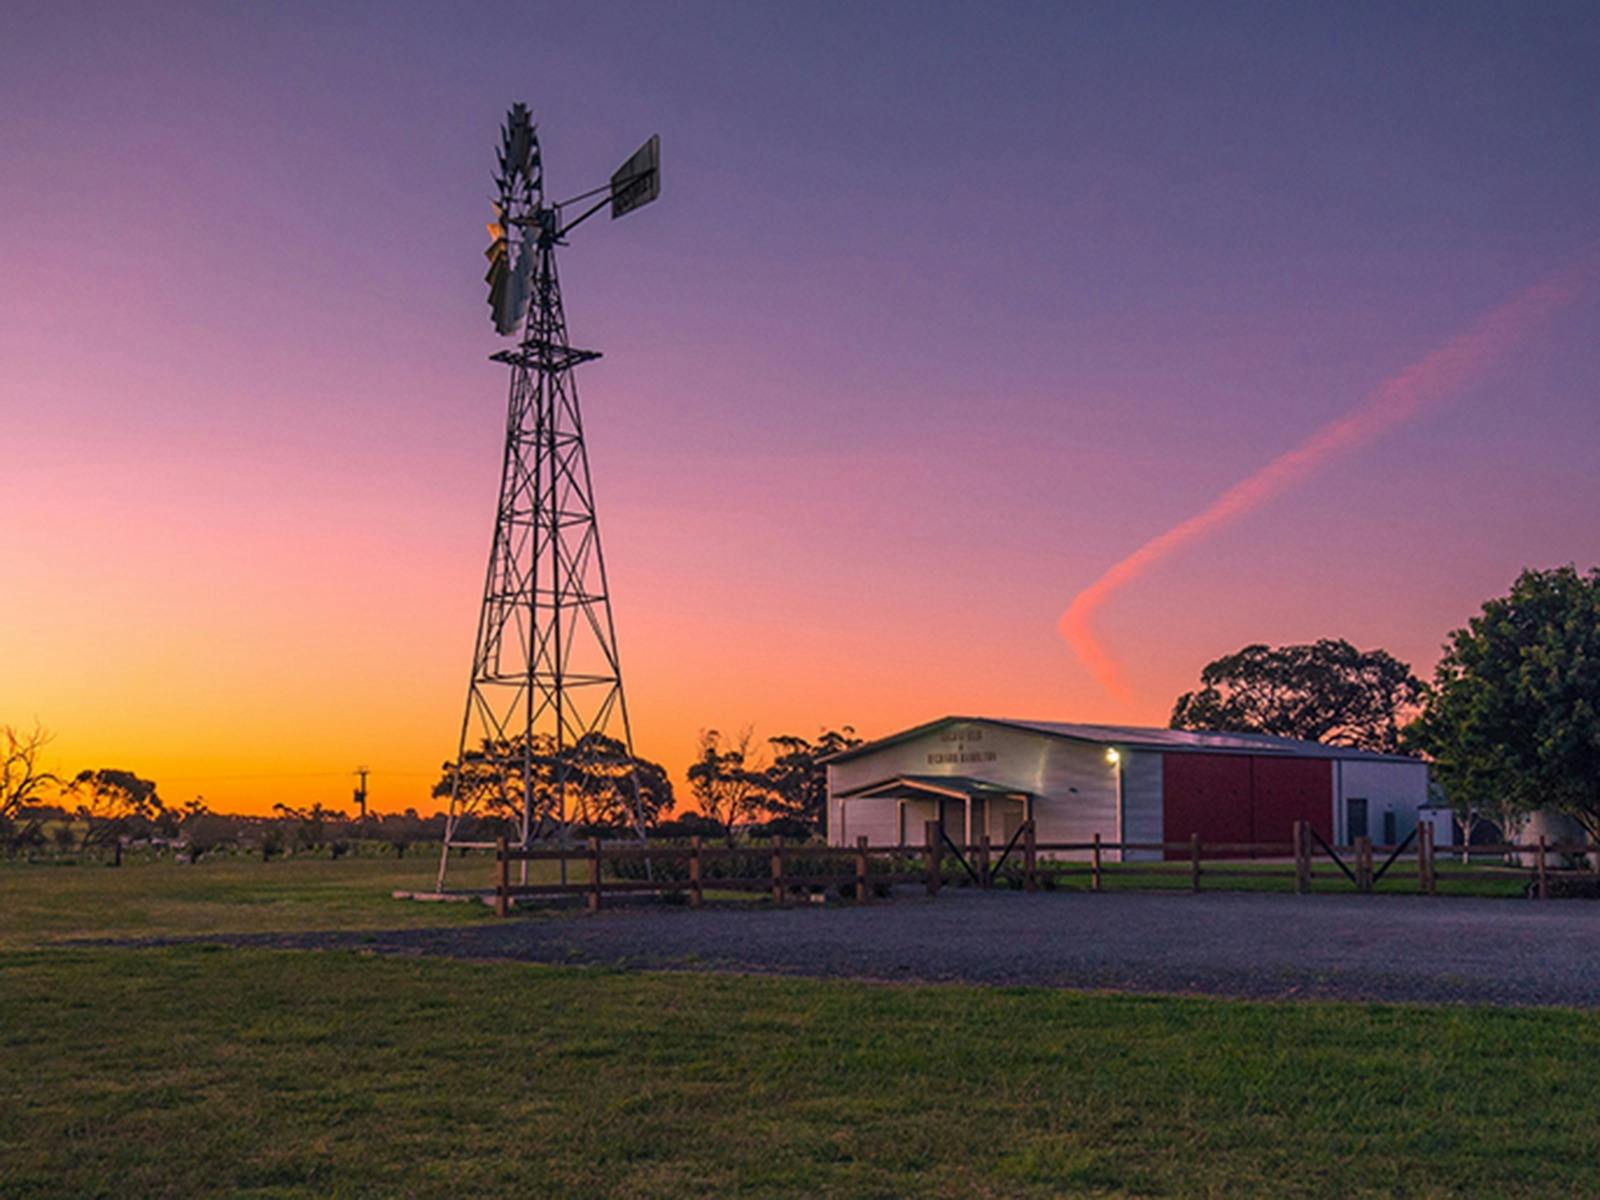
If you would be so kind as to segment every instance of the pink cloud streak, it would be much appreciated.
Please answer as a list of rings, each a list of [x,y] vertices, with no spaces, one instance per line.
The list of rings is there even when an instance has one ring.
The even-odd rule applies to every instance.
[[[1059,620],[1060,633],[1102,686],[1120,701],[1133,698],[1120,663],[1095,637],[1089,620],[1112,594],[1179,548],[1247,514],[1337,456],[1363,446],[1445,398],[1508,356],[1529,334],[1579,295],[1600,262],[1591,252],[1580,263],[1534,284],[1380,385],[1364,402],[1313,432],[1308,438],[1221,493],[1211,504],[1140,546],[1076,595]]]

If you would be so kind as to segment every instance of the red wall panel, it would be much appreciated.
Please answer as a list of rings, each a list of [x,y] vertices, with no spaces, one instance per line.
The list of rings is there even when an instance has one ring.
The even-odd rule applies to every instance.
[[[1294,820],[1306,820],[1330,842],[1333,837],[1333,761],[1321,759],[1194,753],[1163,754],[1163,839],[1168,842],[1186,842],[1195,832],[1207,843],[1291,842]],[[1167,858],[1185,858],[1184,851],[1168,851]]]
[[[1332,841],[1333,761],[1326,759],[1263,757],[1251,757],[1252,779],[1252,841],[1290,843],[1295,820],[1305,820],[1326,839]]]
[[[1251,840],[1251,761],[1248,756],[1193,753],[1169,753],[1163,755],[1163,841],[1184,842],[1197,832],[1204,842],[1246,842]],[[1168,857],[1184,857],[1183,852],[1169,852]]]

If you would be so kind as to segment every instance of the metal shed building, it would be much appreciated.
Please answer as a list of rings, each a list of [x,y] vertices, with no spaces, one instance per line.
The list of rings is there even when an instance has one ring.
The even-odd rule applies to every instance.
[[[1178,842],[1195,834],[1212,843],[1290,842],[1295,820],[1305,820],[1328,841],[1344,845],[1363,835],[1380,844],[1393,844],[1413,830],[1428,799],[1428,768],[1418,759],[1264,735],[950,716],[850,749],[828,760],[828,841],[845,846],[864,834],[874,844],[921,843],[925,821],[940,819],[957,844],[972,844],[985,834],[1002,845],[1031,816],[1041,842],[1082,842],[1098,834],[1106,842]]]

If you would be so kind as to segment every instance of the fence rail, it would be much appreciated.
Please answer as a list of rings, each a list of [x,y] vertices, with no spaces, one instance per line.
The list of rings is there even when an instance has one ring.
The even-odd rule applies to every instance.
[[[1041,842],[1029,820],[998,851],[986,835],[970,846],[956,846],[937,822],[927,822],[923,844],[871,845],[864,836],[853,846],[817,846],[776,840],[768,846],[707,845],[697,836],[687,845],[639,844],[605,845],[598,839],[567,848],[516,847],[503,838],[494,843],[496,866],[493,906],[504,917],[518,898],[582,896],[591,911],[600,909],[607,893],[677,892],[686,894],[691,908],[704,905],[706,891],[765,892],[781,907],[800,889],[848,887],[856,902],[871,903],[878,888],[921,882],[932,897],[944,887],[947,862],[979,888],[990,888],[1001,878],[1029,893],[1064,878],[1087,876],[1090,891],[1103,891],[1109,855],[1114,855],[1119,881],[1132,875],[1187,878],[1192,892],[1200,892],[1206,879],[1292,879],[1296,893],[1309,894],[1315,881],[1344,878],[1360,893],[1370,893],[1388,872],[1407,862],[1420,894],[1437,895],[1437,856],[1516,855],[1532,858],[1531,865],[1476,866],[1476,875],[1526,879],[1531,896],[1548,899],[1552,879],[1581,877],[1600,881],[1600,845],[1550,842],[1542,836],[1533,844],[1435,844],[1431,825],[1422,825],[1398,845],[1377,845],[1362,837],[1352,847],[1334,847],[1305,821],[1295,822],[1290,843],[1203,842],[1198,834],[1179,842],[1107,842],[1097,835],[1088,841]],[[563,882],[512,882],[512,863],[561,862]],[[716,864],[764,861],[764,871],[716,872]],[[1586,861],[1584,870],[1560,869],[1553,858]],[[1265,861],[1249,869],[1235,865],[1241,857]],[[622,866],[643,872],[643,878],[621,877]],[[1316,871],[1319,859],[1338,869],[1336,874]],[[1129,854],[1160,855],[1154,860],[1127,860]],[[581,879],[567,880],[574,864]]]

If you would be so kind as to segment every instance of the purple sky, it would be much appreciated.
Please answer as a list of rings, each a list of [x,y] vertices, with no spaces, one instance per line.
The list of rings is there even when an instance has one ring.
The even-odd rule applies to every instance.
[[[1591,4],[1285,5],[102,5],[10,3],[0,26],[0,409],[7,435],[0,499],[14,524],[0,617],[0,722],[46,721],[73,760],[113,756],[226,795],[226,780],[273,772],[287,742],[307,776],[371,760],[416,792],[453,746],[493,500],[504,391],[480,280],[496,124],[512,99],[533,106],[556,196],[595,186],[650,132],[663,136],[663,199],[625,222],[584,226],[562,260],[573,339],[607,352],[582,383],[640,749],[680,766],[700,725],[800,732],[847,720],[875,734],[949,710],[1158,723],[1204,662],[1247,641],[1346,636],[1431,667],[1440,639],[1525,566],[1600,559],[1599,289],[1559,312],[1500,369],[1120,591],[1097,619],[1126,659],[1136,699],[1113,701],[1058,638],[1055,620],[1078,589],[1524,288],[1570,265],[1600,238],[1600,9]]]

